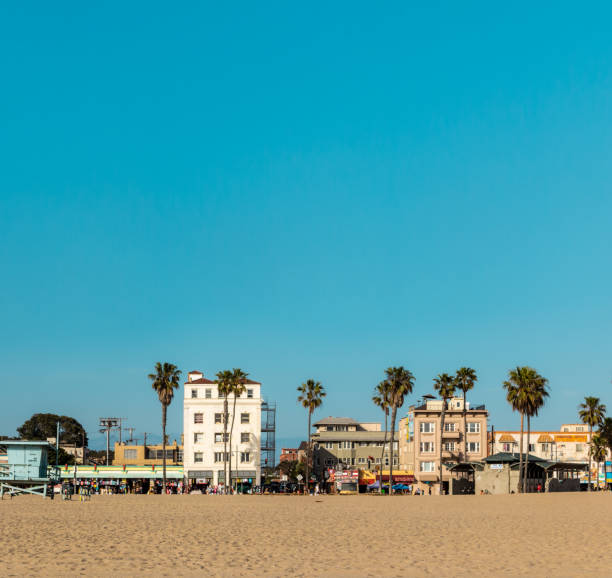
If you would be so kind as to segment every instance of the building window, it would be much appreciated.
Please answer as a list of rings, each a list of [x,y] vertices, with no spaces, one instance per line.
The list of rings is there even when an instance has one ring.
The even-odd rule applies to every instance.
[[[334,461],[332,458],[326,458],[325,461],[325,465],[328,466],[333,465]]]
[[[223,443],[224,439],[224,434],[221,432],[217,432],[214,437],[215,443]],[[228,442],[229,440],[229,433],[225,433],[225,441]]]
[[[349,441],[340,442],[342,443],[342,449],[352,449],[353,445],[353,443]]]
[[[215,424],[219,424],[223,423],[223,414],[221,413],[215,413]]]
[[[467,423],[468,433],[480,433],[480,423],[478,422],[469,422]]]
[[[248,413],[241,413],[241,424],[246,424],[250,423],[250,414]]]
[[[423,433],[434,433],[435,431],[435,423],[433,422],[421,422],[420,425],[420,432]]]
[[[135,460],[138,458],[137,451],[136,449],[125,449],[124,452],[124,459],[127,460]]]
[[[366,447],[368,446],[368,442],[359,442],[359,446],[362,447]]]
[[[380,465],[381,463],[381,459],[380,457],[376,457],[375,460],[375,464],[376,464]]]
[[[193,388],[192,390],[191,388],[191,397],[193,398],[197,398],[197,389]]]
[[[576,431],[579,432],[583,432],[584,430],[583,426],[577,426]]]
[[[394,451],[398,451],[399,448],[398,441],[394,441],[393,445],[393,449]]]
[[[224,399],[226,397],[222,390],[221,391],[218,387],[218,398]]]
[[[550,450],[550,444],[548,443],[542,443],[541,446],[541,452],[544,453],[548,453]]]
[[[252,399],[253,397],[253,389],[247,389],[247,398]]]
[[[455,442],[445,442],[443,445],[444,451],[450,452],[454,452],[455,450]]]
[[[241,463],[246,463],[251,461],[250,456],[250,452],[240,452],[240,459]]]
[[[427,461],[429,462],[420,462],[420,471],[423,472],[434,472],[435,470],[435,462],[431,461]]]
[[[178,450],[178,460],[179,462],[183,462],[183,450]]]
[[[583,448],[581,444],[576,444],[575,451],[578,453],[583,451]]]
[[[434,442],[420,442],[420,452],[423,453],[433,453],[435,450]]]
[[[246,432],[241,432],[241,443],[249,443],[250,439],[250,433]]]
[[[225,452],[215,452],[214,455],[214,459],[215,463],[220,463],[224,461],[223,457],[224,453]],[[229,459],[229,453],[225,453],[226,461]]]
[[[480,442],[468,442],[468,453],[480,453]]]
[[[194,423],[197,424],[202,424],[203,422],[203,413],[195,413],[194,416]]]
[[[194,463],[202,463],[203,461],[203,453],[201,452],[195,452],[194,455]]]
[[[453,422],[449,422],[451,423],[445,423],[444,427],[444,431],[447,432],[455,432],[456,430],[456,424]]]
[[[366,459],[362,457],[358,458],[358,463],[360,464],[364,464],[366,463]]]
[[[333,449],[333,442],[325,442],[325,449]]]
[[[211,399],[212,397],[212,393],[211,389],[206,389],[205,392],[205,398],[207,399]]]
[[[502,451],[505,452],[511,452],[512,450],[512,444],[508,443],[504,443],[503,445],[502,443]],[[546,445],[545,443],[544,445]]]
[[[195,432],[194,435],[194,442],[195,444],[204,442],[203,441],[203,433],[199,432]]]
[[[534,452],[535,450],[535,444],[529,444],[529,448],[528,451],[530,452]]]
[[[393,457],[393,465],[396,466],[398,465],[398,459],[397,457]]]

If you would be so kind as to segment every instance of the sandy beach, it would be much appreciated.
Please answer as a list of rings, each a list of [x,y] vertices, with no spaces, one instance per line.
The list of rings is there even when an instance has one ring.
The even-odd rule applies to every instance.
[[[591,573],[605,576],[612,566],[612,494],[588,494],[583,493],[499,496],[388,497],[368,496],[94,496],[90,502],[50,500],[34,497],[18,497],[0,502],[1,535],[0,562],[3,576],[46,575],[127,575],[318,576],[417,576],[433,574],[445,576],[488,574],[566,576]]]

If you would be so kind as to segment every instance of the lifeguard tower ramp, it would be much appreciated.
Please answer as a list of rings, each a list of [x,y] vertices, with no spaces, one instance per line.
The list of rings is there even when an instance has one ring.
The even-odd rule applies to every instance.
[[[53,496],[53,490],[52,485],[60,480],[60,469],[56,466],[48,466],[48,449],[56,447],[45,441],[10,440],[0,442],[0,446],[6,447],[7,453],[7,463],[0,464],[0,500],[6,492],[15,495],[26,493],[40,495],[44,498],[48,495]]]

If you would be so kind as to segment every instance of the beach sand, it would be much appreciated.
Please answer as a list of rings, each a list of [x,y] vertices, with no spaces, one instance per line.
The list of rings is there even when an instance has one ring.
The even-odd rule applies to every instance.
[[[612,493],[496,496],[318,496],[95,496],[88,502],[52,500],[26,496],[0,501],[0,576],[46,575],[123,575],[322,576],[387,576],[541,575],[545,576],[612,575]]]

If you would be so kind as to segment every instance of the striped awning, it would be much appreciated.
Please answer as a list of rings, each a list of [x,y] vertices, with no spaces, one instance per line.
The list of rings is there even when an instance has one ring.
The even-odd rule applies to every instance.
[[[538,438],[537,443],[553,443],[554,440],[553,439],[550,435],[546,434],[541,434]]]
[[[512,435],[508,434],[502,434],[498,441],[501,443],[516,443],[515,439]]]

